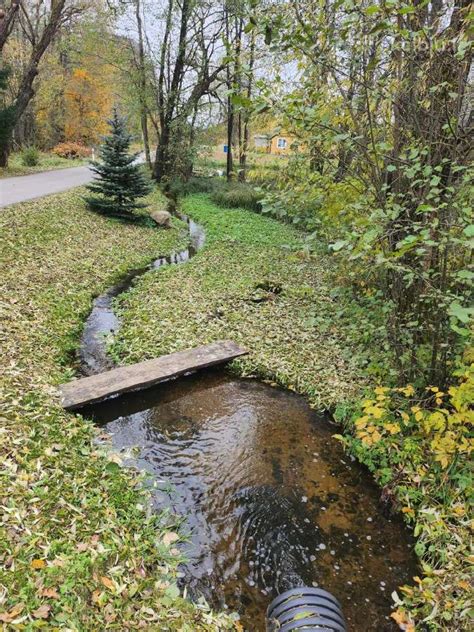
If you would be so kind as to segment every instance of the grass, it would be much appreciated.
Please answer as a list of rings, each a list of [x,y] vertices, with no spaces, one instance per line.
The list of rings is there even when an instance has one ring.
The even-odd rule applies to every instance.
[[[247,347],[251,353],[247,358],[238,361],[239,371],[246,375],[256,375],[307,394],[315,407],[324,408],[352,398],[361,387],[360,372],[347,345],[343,325],[336,316],[337,302],[331,299],[331,266],[329,256],[311,260],[303,252],[303,239],[295,229],[254,213],[240,209],[222,209],[210,202],[207,195],[188,196],[183,202],[183,211],[206,227],[207,239],[205,248],[185,266],[150,273],[141,278],[135,287],[117,301],[124,321],[112,351],[128,363],[224,338],[231,338]],[[322,319],[315,325],[313,317],[316,310]]]
[[[21,152],[13,152],[9,158],[9,163],[7,168],[0,168],[0,178],[31,174],[34,173],[85,165],[90,161],[83,159],[75,159],[75,160],[63,158],[46,152],[39,152],[39,161],[37,165],[31,166],[27,166],[23,164],[22,159]]]
[[[1,305],[2,323],[0,338],[1,359],[4,370],[1,386],[3,407],[0,428],[0,490],[2,509],[0,520],[0,621],[9,629],[125,630],[130,629],[189,630],[230,629],[229,619],[181,599],[175,582],[179,553],[168,536],[175,526],[172,516],[149,516],[147,496],[135,474],[118,466],[119,459],[91,423],[62,410],[54,385],[71,377],[70,359],[93,298],[126,272],[182,245],[184,237],[178,221],[170,231],[118,223],[86,211],[80,190],[9,207],[1,211],[2,249]],[[149,201],[158,205],[161,199],[155,194]]]

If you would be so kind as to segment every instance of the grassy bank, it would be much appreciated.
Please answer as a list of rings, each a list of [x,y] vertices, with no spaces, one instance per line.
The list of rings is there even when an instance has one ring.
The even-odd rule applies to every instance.
[[[74,160],[61,157],[51,153],[39,152],[38,160],[38,164],[34,165],[26,165],[24,164],[21,152],[15,152],[10,155],[7,168],[0,168],[0,178],[31,174],[34,173],[81,166],[88,164],[88,160],[79,158]]]
[[[251,355],[237,362],[241,373],[263,377],[308,395],[313,405],[319,408],[330,407],[342,401],[349,401],[360,389],[360,373],[344,333],[344,324],[337,318],[338,302],[331,298],[330,260],[326,257],[310,261],[304,253],[301,235],[290,227],[242,209],[220,209],[211,203],[205,195],[194,195],[184,199],[183,210],[206,227],[207,240],[205,248],[187,265],[144,275],[132,291],[119,300],[124,324],[113,348],[114,353],[126,361],[131,362],[229,337],[249,349]]]
[[[146,275],[130,292],[119,300],[117,307],[122,313],[123,327],[112,351],[127,363],[223,338],[231,338],[249,348],[250,355],[234,364],[241,374],[259,376],[306,395],[315,407],[336,407],[337,415],[344,424],[346,446],[369,467],[383,489],[382,498],[400,507],[418,538],[416,549],[424,572],[414,586],[401,589],[395,597],[399,607],[393,615],[403,630],[469,630],[470,582],[472,560],[469,556],[469,499],[473,482],[469,470],[469,455],[472,445],[466,437],[472,422],[473,372],[467,368],[460,370],[458,386],[443,394],[435,385],[422,403],[410,385],[402,389],[379,387],[367,390],[371,397],[361,403],[361,394],[367,383],[390,381],[391,358],[383,343],[383,313],[378,315],[380,301],[369,294],[352,301],[340,290],[329,255],[313,256],[310,261],[304,254],[301,235],[290,227],[245,210],[219,208],[205,195],[190,195],[183,201],[183,210],[207,229],[206,247],[187,265]]]
[[[179,598],[175,580],[179,552],[173,546],[172,524],[169,518],[149,516],[147,498],[137,485],[138,478],[121,469],[105,444],[97,443],[97,432],[89,422],[61,410],[54,385],[71,376],[70,361],[93,297],[112,284],[129,269],[139,267],[181,245],[185,237],[178,222],[170,231],[121,224],[87,212],[77,191],[6,208],[0,214],[2,238],[1,316],[1,361],[4,373],[1,385],[3,407],[0,428],[0,477],[2,513],[0,519],[0,621],[9,629],[123,630],[128,629],[193,630],[224,629],[229,624]],[[159,204],[157,196],[149,202]]]

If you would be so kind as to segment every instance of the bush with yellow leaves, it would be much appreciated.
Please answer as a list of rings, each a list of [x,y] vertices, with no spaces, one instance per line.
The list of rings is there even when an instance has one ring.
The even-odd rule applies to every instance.
[[[469,556],[469,508],[473,485],[469,458],[474,447],[472,432],[474,421],[474,364],[460,368],[455,374],[457,383],[445,393],[435,386],[430,386],[420,395],[411,384],[401,388],[376,387],[350,421],[350,433],[340,438],[352,452],[371,469],[379,483],[384,485],[383,498],[395,504],[413,526],[414,534],[417,539],[415,549],[420,559],[424,577],[415,579],[416,585],[403,587],[392,596],[398,607],[393,616],[403,630],[458,630],[467,629],[473,558]]]

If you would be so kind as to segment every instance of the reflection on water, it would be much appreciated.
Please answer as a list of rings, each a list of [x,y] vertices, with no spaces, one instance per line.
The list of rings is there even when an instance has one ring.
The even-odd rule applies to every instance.
[[[183,569],[185,582],[192,597],[202,594],[215,606],[240,611],[246,630],[264,630],[264,614],[269,601],[279,592],[301,584],[318,585],[334,593],[341,602],[351,630],[397,630],[390,621],[391,592],[417,574],[411,542],[399,518],[388,519],[382,515],[378,501],[380,492],[367,472],[351,460],[331,436],[334,430],[326,418],[313,412],[302,397],[255,381],[232,378],[214,370],[95,406],[87,411],[113,435],[114,446],[126,449],[138,447],[138,465],[152,473],[161,482],[153,500],[158,509],[167,506],[186,517],[185,527],[190,539],[183,547],[188,559]]]

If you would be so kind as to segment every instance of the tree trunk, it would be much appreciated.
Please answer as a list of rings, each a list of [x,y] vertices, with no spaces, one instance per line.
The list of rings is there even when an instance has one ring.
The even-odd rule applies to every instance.
[[[230,95],[227,100],[228,113],[227,116],[227,145],[226,168],[226,175],[227,181],[231,181],[233,174],[233,152],[232,147],[233,139],[234,117],[234,109]]]
[[[243,122],[243,136],[241,146],[241,152],[239,158],[239,180],[243,182],[246,180],[247,158],[250,142],[250,113],[248,108],[244,111]],[[247,91],[246,95],[248,100],[251,100],[253,88],[253,76],[255,57],[255,31],[251,30],[250,51],[248,78]]]
[[[0,168],[6,168],[8,165],[9,149],[9,145],[4,144],[0,144]]]
[[[1,53],[14,25],[20,6],[19,0],[13,0],[10,5],[8,9],[0,9],[0,53]]]
[[[164,114],[162,117],[162,126],[160,138],[157,146],[155,163],[153,175],[157,182],[161,182],[169,175],[170,159],[170,141],[172,137],[171,130],[172,121],[175,114],[179,96],[179,87],[182,82],[183,75],[185,71],[186,51],[186,41],[188,22],[191,6],[191,0],[183,0],[181,7],[180,30],[179,36],[178,51],[175,63],[168,97]],[[168,17],[167,22],[167,30],[171,22],[172,2],[170,0]]]
[[[2,155],[1,160],[5,167],[8,160],[8,156],[10,149],[13,130],[29,104],[35,93],[33,87],[33,83],[38,73],[38,66],[44,54],[51,43],[56,33],[60,27],[66,0],[57,0],[51,3],[51,9],[49,18],[39,39],[33,48],[25,71],[19,85],[14,102],[12,112],[12,120],[10,129],[6,130],[2,130],[2,138],[0,152]]]
[[[138,35],[139,80],[140,100],[140,116],[143,142],[144,146],[146,163],[151,170],[151,159],[148,128],[148,119],[146,97],[146,73],[143,34],[143,28],[141,14],[141,9],[140,0],[136,0],[135,6]]]
[[[171,128],[170,123],[167,119],[162,126],[159,141],[157,147],[153,174],[156,181],[160,184],[169,174],[169,148],[171,136]]]
[[[226,169],[226,177],[228,182],[232,179],[233,165],[232,145],[233,139],[234,115],[234,109],[231,97],[232,82],[230,62],[227,62],[226,67],[226,81],[228,93],[227,100],[227,142]],[[225,22],[226,38],[227,42],[230,42],[231,32],[229,21],[229,9],[226,5],[225,10]]]

